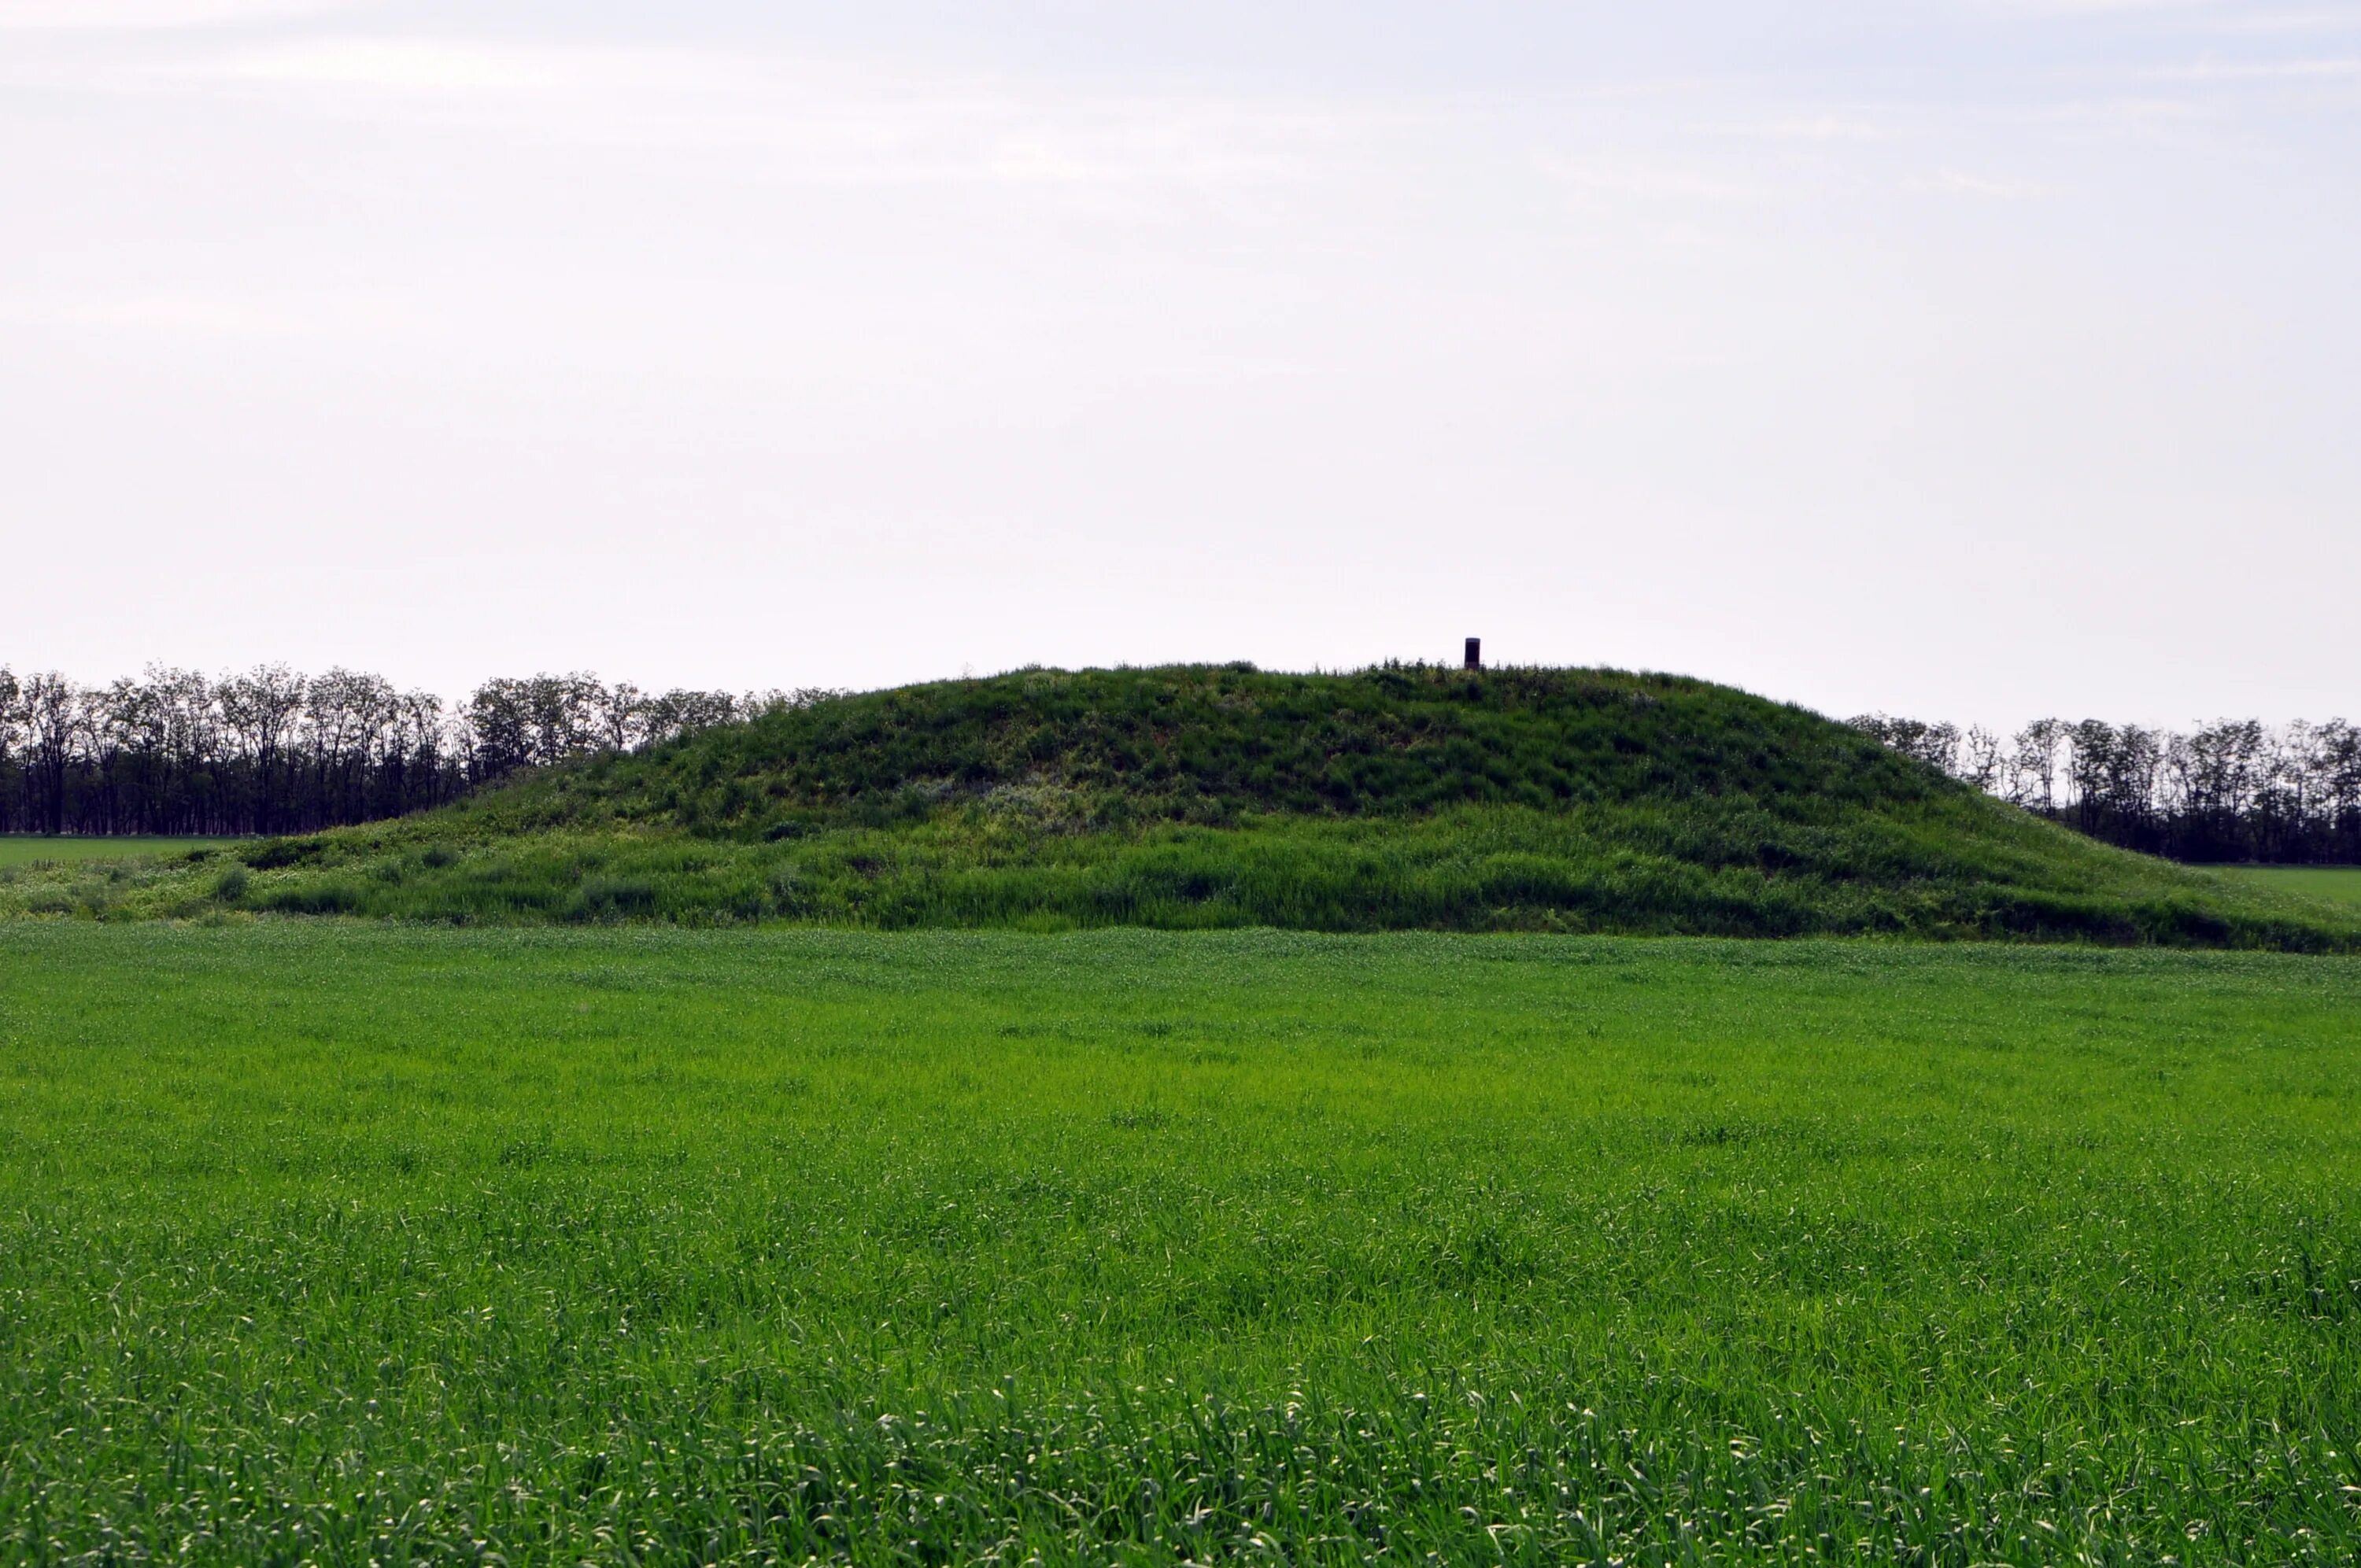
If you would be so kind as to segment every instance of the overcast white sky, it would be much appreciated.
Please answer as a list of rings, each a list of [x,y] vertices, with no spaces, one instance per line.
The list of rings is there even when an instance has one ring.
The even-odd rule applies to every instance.
[[[106,678],[146,663],[357,665],[453,694],[489,674],[582,667],[650,685],[879,685],[1011,666],[1244,658],[1283,668],[1455,654],[1470,633],[1498,660],[1675,669],[1844,713],[1871,707],[2004,723],[2048,712],[2161,721],[2361,712],[2361,5],[1949,0],[1632,5],[1539,0],[830,0],[413,4],[275,0],[0,0],[0,662]]]

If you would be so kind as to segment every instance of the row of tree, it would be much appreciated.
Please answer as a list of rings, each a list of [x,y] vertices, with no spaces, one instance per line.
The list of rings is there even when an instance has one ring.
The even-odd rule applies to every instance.
[[[2344,720],[2269,726],[2256,720],[2226,720],[2183,732],[2088,720],[2040,719],[2004,739],[1985,729],[1871,715],[1851,721],[1887,744],[1991,793],[2114,844],[2185,861],[2361,864],[2361,729]]]
[[[0,665],[0,832],[99,834],[226,834],[297,832],[391,817],[445,803],[471,788],[515,771],[601,750],[625,751],[778,706],[811,700],[818,693],[644,692],[626,682],[609,686],[587,673],[490,680],[455,706],[426,691],[401,691],[379,675],[337,668],[312,677],[275,664],[214,679],[194,671],[151,666],[141,677],[89,686],[50,671],[20,677]]]

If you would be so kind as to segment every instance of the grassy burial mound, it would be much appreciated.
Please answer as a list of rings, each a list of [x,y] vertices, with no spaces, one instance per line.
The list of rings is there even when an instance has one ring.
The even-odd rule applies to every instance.
[[[246,910],[501,922],[807,920],[889,927],[983,925],[1598,930],[1773,936],[1865,933],[2340,948],[2361,942],[2361,919],[2312,902],[2114,850],[2030,818],[1813,713],[1697,680],[1604,671],[1383,668],[1341,675],[1265,674],[1242,665],[1031,672],[835,698],[528,777],[444,811],[392,824],[203,852],[164,869],[16,880],[0,896],[30,912],[181,916]]]

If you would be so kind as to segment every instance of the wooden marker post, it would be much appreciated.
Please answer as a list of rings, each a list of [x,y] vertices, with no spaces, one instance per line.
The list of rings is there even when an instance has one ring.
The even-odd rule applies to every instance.
[[[1469,637],[1465,640],[1465,669],[1468,671],[1481,671],[1482,667],[1480,649],[1480,638]]]

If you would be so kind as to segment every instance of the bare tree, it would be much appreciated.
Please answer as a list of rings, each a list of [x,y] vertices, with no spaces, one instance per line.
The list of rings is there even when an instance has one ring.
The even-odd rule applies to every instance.
[[[2032,810],[2047,813],[2057,809],[2060,803],[2057,795],[2058,754],[2066,727],[2057,718],[2042,718],[2026,725],[2014,737],[2007,771],[2007,798]]]
[[[54,670],[27,676],[20,688],[20,710],[29,762],[28,773],[36,782],[38,793],[27,815],[38,820],[45,831],[55,834],[65,830],[67,806],[67,775],[82,716],[78,687]]]
[[[620,682],[599,692],[596,706],[596,720],[603,748],[619,752],[631,749],[639,743],[644,733],[645,695],[632,683]]]
[[[1980,725],[1971,727],[1962,736],[1958,755],[1957,776],[1987,793],[2001,793],[2005,772],[2005,760],[2001,739]]]
[[[309,682],[282,665],[266,665],[221,684],[221,703],[225,723],[237,736],[245,753],[252,759],[253,795],[251,817],[258,832],[279,832],[284,825],[283,795],[289,743],[303,706]]]

